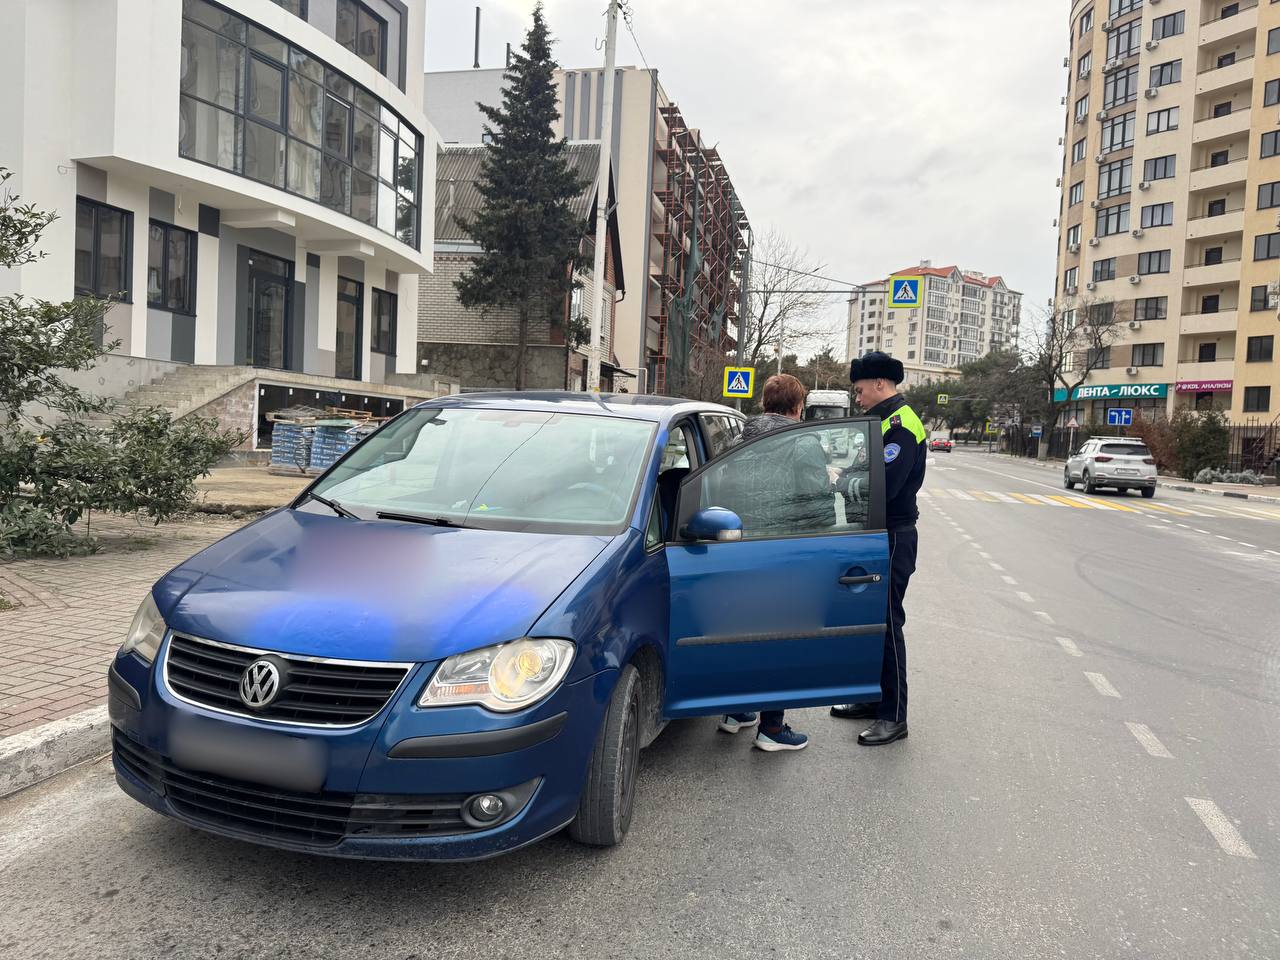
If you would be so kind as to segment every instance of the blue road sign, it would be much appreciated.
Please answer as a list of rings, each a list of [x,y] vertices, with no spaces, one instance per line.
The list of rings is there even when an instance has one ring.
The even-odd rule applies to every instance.
[[[1109,426],[1132,426],[1133,420],[1133,410],[1129,408],[1107,408],[1107,422]]]
[[[1043,427],[1040,425],[1033,425],[1031,429],[1031,436],[1034,438],[1038,438],[1042,437],[1043,433]]]
[[[727,398],[749,398],[753,396],[755,369],[747,367],[740,368],[732,367],[727,367],[724,372],[723,396]]]
[[[897,276],[890,278],[890,308],[917,309],[921,307],[921,294],[923,278],[919,276]]]

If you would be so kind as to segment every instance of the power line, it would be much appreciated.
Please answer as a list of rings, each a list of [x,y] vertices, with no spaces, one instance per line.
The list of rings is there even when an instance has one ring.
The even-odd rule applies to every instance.
[[[620,7],[625,27],[632,40],[646,70],[651,70],[649,65],[637,38],[632,25],[633,13],[628,0],[621,0]]]
[[[753,258],[753,263],[778,269],[795,274],[822,280],[833,283],[845,285],[845,289],[832,292],[848,292],[852,289],[862,289],[868,285],[856,283],[811,272],[801,270]]]

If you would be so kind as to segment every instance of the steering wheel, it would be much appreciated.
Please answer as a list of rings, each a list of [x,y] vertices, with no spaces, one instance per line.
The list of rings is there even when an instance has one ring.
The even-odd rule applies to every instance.
[[[620,513],[625,512],[629,504],[617,492],[592,481],[578,481],[567,488],[567,492],[586,491],[608,497],[611,507],[616,507]]]

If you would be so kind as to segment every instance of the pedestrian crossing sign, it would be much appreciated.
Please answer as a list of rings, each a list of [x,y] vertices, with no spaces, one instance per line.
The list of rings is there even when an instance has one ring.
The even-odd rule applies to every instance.
[[[748,399],[753,397],[755,368],[743,367],[727,367],[724,372],[724,378],[723,397],[732,398]]]
[[[889,308],[894,309],[919,309],[922,305],[922,296],[923,278],[919,276],[895,276],[890,279],[890,297]]]

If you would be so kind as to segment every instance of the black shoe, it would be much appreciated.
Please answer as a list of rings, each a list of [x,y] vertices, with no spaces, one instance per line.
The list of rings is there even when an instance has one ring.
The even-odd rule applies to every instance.
[[[833,717],[844,719],[874,719],[878,713],[875,704],[839,704],[831,707],[830,712]]]
[[[870,727],[862,732],[858,738],[859,744],[872,746],[888,744],[908,737],[908,727],[906,722],[897,722],[885,720],[877,720]]]

